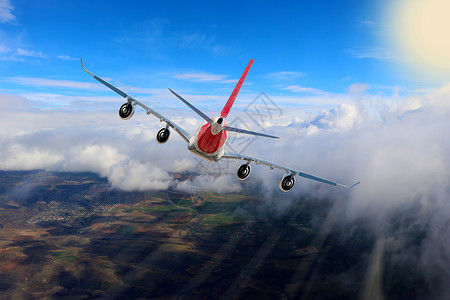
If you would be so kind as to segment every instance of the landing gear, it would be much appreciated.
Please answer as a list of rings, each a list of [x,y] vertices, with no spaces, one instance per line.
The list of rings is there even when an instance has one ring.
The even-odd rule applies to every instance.
[[[239,167],[237,172],[237,176],[240,180],[244,180],[250,175],[251,169],[249,164],[244,164]]]
[[[157,134],[156,139],[159,144],[163,144],[163,143],[167,142],[168,139],[170,135],[170,132],[168,128],[163,128],[159,130]]]
[[[293,175],[291,174],[285,174],[281,179],[279,184],[279,188],[284,192],[287,192],[292,189],[295,183],[295,179]]]

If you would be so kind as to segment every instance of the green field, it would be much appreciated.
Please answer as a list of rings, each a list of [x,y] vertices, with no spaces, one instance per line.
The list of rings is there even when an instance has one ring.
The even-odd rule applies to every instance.
[[[203,224],[212,225],[222,225],[229,224],[233,222],[233,217],[231,213],[220,213],[216,214],[204,214],[203,217]]]
[[[75,252],[76,251],[69,250],[65,250],[67,251],[52,251],[51,254],[53,258],[53,260],[57,263],[69,263],[74,262],[77,260],[77,256]]]

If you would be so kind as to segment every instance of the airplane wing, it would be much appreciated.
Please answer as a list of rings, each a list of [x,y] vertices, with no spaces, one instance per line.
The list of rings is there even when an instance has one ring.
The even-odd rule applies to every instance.
[[[244,160],[248,162],[254,162],[257,164],[262,164],[270,167],[270,169],[278,168],[294,175],[298,175],[305,178],[328,184],[335,186],[339,186],[347,188],[351,188],[359,184],[361,182],[358,182],[352,185],[346,185],[326,179],[309,174],[299,171],[283,166],[266,161],[253,157],[237,153],[230,151],[226,151],[222,157],[222,158]]]
[[[178,94],[171,89],[169,87],[170,92],[171,92],[184,103],[193,110],[205,120],[209,123],[213,123],[212,119],[211,119],[206,115],[190,103]]]
[[[160,119],[161,122],[166,122],[167,126],[172,128],[187,142],[189,142],[190,134],[185,130],[176,124],[157,112],[136,99],[107,82],[101,78],[93,74],[84,68],[83,60],[81,57],[81,62],[83,70],[93,77],[95,79],[115,92],[124,98],[129,102],[133,103],[133,105],[139,105],[147,111],[147,115],[151,114]]]
[[[229,131],[241,133],[253,135],[265,137],[274,138],[279,138],[279,137],[266,134],[250,131],[233,127],[228,126],[224,126],[223,129]]]

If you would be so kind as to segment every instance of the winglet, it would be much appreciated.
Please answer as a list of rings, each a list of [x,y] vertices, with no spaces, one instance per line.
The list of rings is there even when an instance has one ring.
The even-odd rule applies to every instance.
[[[81,64],[84,71],[91,75],[95,79],[118,94],[125,98],[126,98],[130,97],[125,93],[119,89],[107,82],[101,78],[93,74],[84,68],[84,65],[82,57],[81,60]]]
[[[358,182],[350,186],[349,188],[352,188],[360,183],[359,180]]]
[[[82,57],[81,56],[81,61],[82,69],[86,72],[92,76],[96,76],[84,68],[84,65]]]
[[[360,184],[359,180],[358,182],[350,186],[349,186],[342,184],[337,183],[336,185],[341,186],[347,188],[352,188],[359,184]]]

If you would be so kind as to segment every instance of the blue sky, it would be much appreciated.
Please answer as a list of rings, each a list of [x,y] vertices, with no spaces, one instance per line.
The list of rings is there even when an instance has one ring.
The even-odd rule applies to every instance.
[[[211,103],[203,99],[203,106],[221,106],[226,100],[249,60],[256,59],[241,93],[241,103],[246,103],[263,91],[283,106],[317,101],[316,108],[328,109],[354,92],[389,97],[400,91],[401,95],[419,93],[443,85],[445,77],[426,77],[424,72],[411,69],[406,58],[408,50],[401,53],[394,43],[409,30],[414,33],[421,30],[408,25],[398,35],[393,19],[405,19],[405,24],[421,24],[400,14],[391,14],[395,9],[394,3],[403,3],[399,11],[407,11],[407,1],[260,1],[256,4],[250,1],[127,1],[28,1],[0,0],[0,93],[26,95],[79,96],[112,96],[81,71],[79,57],[84,57],[87,68],[99,76],[104,77],[141,99],[162,99],[162,103],[170,106],[168,86],[195,101],[201,96],[211,96]],[[436,49],[447,52],[438,42],[416,39],[418,44],[431,44],[434,48],[423,50],[405,43],[406,49],[415,47],[427,57],[437,57],[437,66],[448,58],[431,53]],[[436,28],[426,29],[424,36],[437,36],[436,40],[444,40],[448,30],[436,35]],[[438,8],[444,0],[433,0]]]
[[[57,89],[56,84],[39,86],[38,81],[30,84],[27,78],[80,82],[93,82],[80,70],[79,57],[84,57],[87,68],[100,76],[116,80],[116,84],[138,88],[163,89],[170,87],[181,92],[208,95],[227,96],[251,57],[256,60],[247,78],[246,91],[256,94],[263,91],[272,96],[313,96],[323,93],[346,94],[351,84],[365,83],[372,93],[392,94],[394,86],[400,86],[406,90],[426,87],[400,70],[390,55],[383,34],[383,17],[384,1],[264,1],[257,4],[249,1],[197,1],[193,3],[180,1],[3,1],[10,16],[3,17],[0,27],[0,92],[8,93],[53,92],[72,95],[89,93],[85,90],[71,89],[67,84]]]

